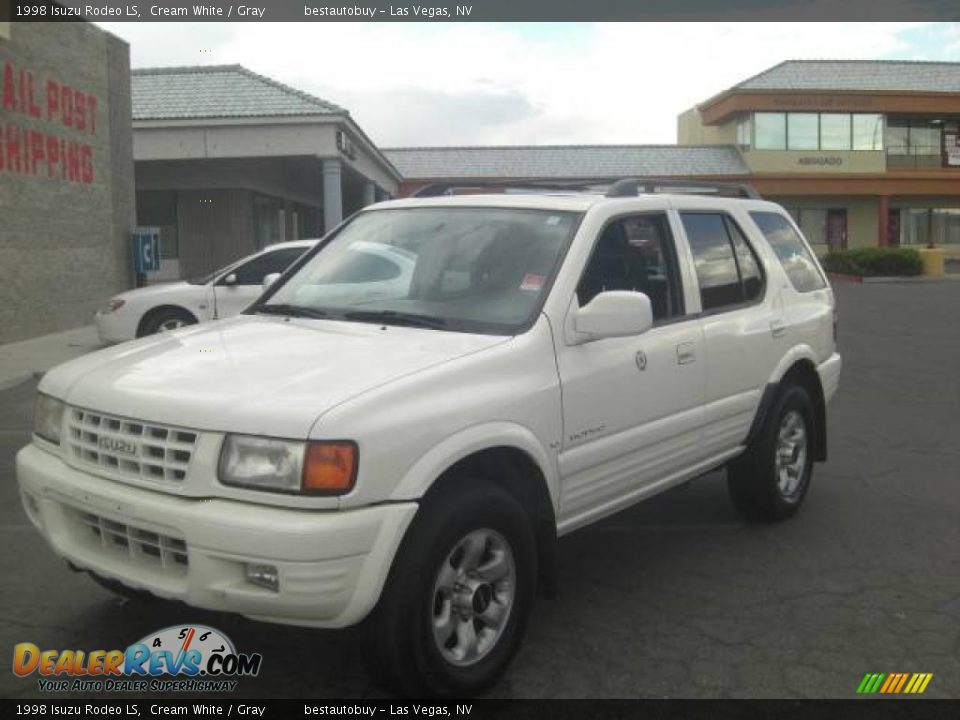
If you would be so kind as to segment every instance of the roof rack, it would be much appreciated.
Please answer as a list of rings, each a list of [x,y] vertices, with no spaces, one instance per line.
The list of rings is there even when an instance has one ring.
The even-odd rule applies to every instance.
[[[508,190],[519,192],[542,192],[546,190],[573,192],[593,189],[598,190],[607,187],[612,183],[616,182],[617,178],[598,178],[585,180],[530,180],[520,181],[484,180],[434,183],[423,186],[411,195],[411,197],[434,197],[457,194],[457,190],[495,189]]]
[[[653,194],[659,192],[663,189],[681,191],[695,191],[689,194],[707,194],[725,197],[739,197],[753,199],[760,199],[761,197],[754,188],[746,184],[676,179],[635,179],[628,178],[615,181],[606,192],[606,198],[632,197],[641,194]]]
[[[668,189],[681,193],[760,199],[760,196],[754,188],[746,184],[695,180],[685,180],[681,178],[611,178],[572,179],[568,180],[532,180],[520,181],[486,180],[432,183],[419,188],[411,197],[422,198],[457,195],[457,190],[468,191],[482,189],[495,189],[518,192],[541,192],[545,191],[578,192],[591,191],[604,193],[607,198],[633,197],[642,194],[654,194]]]

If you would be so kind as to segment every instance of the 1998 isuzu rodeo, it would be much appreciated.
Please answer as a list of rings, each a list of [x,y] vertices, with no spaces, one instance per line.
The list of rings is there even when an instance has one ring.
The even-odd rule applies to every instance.
[[[298,260],[241,316],[149,337],[73,360],[47,373],[40,383],[32,442],[16,458],[25,513],[57,553],[115,589],[132,589],[265,621],[332,628],[362,623],[369,665],[379,680],[404,693],[472,694],[496,680],[519,645],[539,580],[548,574],[555,538],[724,464],[733,503],[749,520],[781,520],[796,512],[809,488],[814,461],[826,459],[826,404],[837,388],[841,362],[835,346],[835,302],[826,278],[794,222],[777,204],[720,193],[660,193],[627,179],[605,192],[432,196],[380,203],[358,213]],[[359,243],[377,253],[350,251]]]

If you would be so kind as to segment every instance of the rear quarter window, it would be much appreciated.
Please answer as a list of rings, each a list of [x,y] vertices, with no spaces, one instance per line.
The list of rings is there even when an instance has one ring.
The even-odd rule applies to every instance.
[[[774,212],[751,212],[750,216],[761,231],[774,251],[794,288],[799,292],[808,292],[824,288],[827,284],[814,259],[803,240],[788,220],[783,216]]]

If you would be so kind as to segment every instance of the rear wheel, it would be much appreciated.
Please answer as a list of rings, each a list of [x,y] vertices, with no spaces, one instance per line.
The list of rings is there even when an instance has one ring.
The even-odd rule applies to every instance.
[[[730,463],[727,469],[728,486],[733,504],[746,519],[753,521],[777,521],[786,519],[796,513],[805,498],[811,481],[814,455],[812,443],[815,436],[813,405],[808,394],[802,387],[791,385],[784,389],[773,404],[762,429],[752,445],[743,456]]]
[[[176,308],[163,308],[149,314],[142,323],[138,333],[138,337],[146,336],[176,329],[197,323],[197,319],[187,311]]]
[[[490,484],[467,485],[472,479],[448,487],[424,502],[397,555],[377,607],[363,625],[364,652],[368,668],[380,683],[403,695],[469,695],[491,686],[505,669],[521,641],[535,592],[537,558],[534,532],[527,513],[510,494]]]

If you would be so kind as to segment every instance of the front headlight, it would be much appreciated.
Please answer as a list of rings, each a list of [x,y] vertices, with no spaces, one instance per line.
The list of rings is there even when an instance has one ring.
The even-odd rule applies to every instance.
[[[52,443],[59,445],[61,437],[61,429],[64,410],[64,403],[43,393],[38,393],[35,401],[33,423],[33,432],[38,436]]]
[[[314,494],[342,494],[352,489],[356,477],[357,463],[356,445],[348,441],[318,441],[304,442],[254,436],[228,435],[223,442],[219,464],[219,477],[221,482],[228,485],[275,492]]]
[[[125,305],[125,300],[121,298],[117,297],[109,300],[106,304],[101,310],[101,314],[108,314],[117,311]]]

